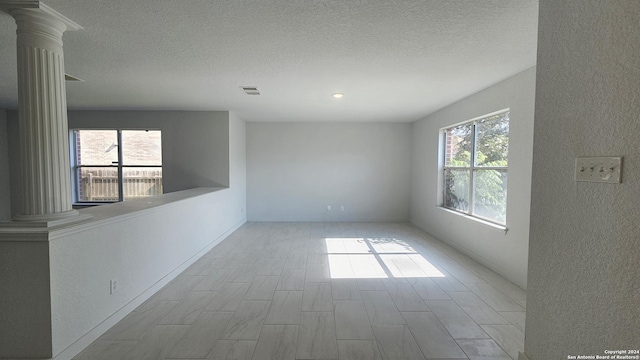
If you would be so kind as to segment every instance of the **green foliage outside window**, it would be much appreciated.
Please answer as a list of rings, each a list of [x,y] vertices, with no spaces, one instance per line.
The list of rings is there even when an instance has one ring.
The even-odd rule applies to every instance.
[[[509,133],[509,112],[503,112],[477,120],[459,125],[445,130],[444,206],[504,224],[506,219],[507,176]],[[473,192],[468,188],[473,186]],[[473,208],[469,209],[470,202]]]

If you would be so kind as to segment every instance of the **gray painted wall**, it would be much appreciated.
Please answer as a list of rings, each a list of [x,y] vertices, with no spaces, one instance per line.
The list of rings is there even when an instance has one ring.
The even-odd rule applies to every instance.
[[[0,220],[6,220],[11,218],[10,186],[9,159],[9,152],[7,130],[6,110],[0,108]]]
[[[409,221],[410,168],[410,123],[247,123],[247,179],[248,219],[255,221]],[[340,205],[345,205],[345,212],[340,211]],[[327,205],[333,206],[331,211],[326,210]]]
[[[640,26],[640,2],[619,0],[601,1],[564,1],[540,0],[540,9],[531,216],[529,274],[525,350],[531,360],[566,359],[568,355],[602,355],[605,350],[638,349],[640,334],[640,211],[640,119]],[[583,183],[574,181],[574,158],[582,156],[624,156],[622,184]]]
[[[235,114],[230,112],[229,118],[229,187],[233,194],[234,204],[228,209],[234,212],[237,218],[236,222],[241,220],[246,221],[247,198],[246,194],[247,180],[247,155],[246,150],[247,146],[246,139],[246,123]]]
[[[531,169],[532,157],[535,79],[535,68],[530,68],[478,93],[440,110],[422,120],[415,122],[412,127],[413,141],[411,211],[411,222],[425,231],[455,247],[522,287],[526,289],[530,199]],[[507,214],[507,232],[437,207],[439,183],[439,132],[441,128],[493,112],[500,110],[510,107],[510,129]]]
[[[110,128],[133,129],[162,129],[163,155],[163,185],[165,193],[199,187],[229,186],[229,112],[145,111],[68,111],[69,129],[101,129]],[[19,158],[12,156],[11,169],[13,214],[19,213]],[[18,154],[18,140],[17,112],[9,111],[10,146],[11,154]]]

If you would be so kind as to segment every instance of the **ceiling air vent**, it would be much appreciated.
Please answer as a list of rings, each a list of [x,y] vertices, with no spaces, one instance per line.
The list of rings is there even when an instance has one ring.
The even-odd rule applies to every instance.
[[[253,86],[241,86],[241,89],[248,95],[260,95],[260,93],[257,87]]]
[[[65,79],[66,81],[79,82],[83,82],[85,81],[81,79],[71,75],[67,74],[65,74]]]

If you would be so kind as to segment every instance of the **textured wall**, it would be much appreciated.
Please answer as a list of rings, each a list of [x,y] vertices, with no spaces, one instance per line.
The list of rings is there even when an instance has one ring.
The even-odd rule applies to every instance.
[[[163,160],[163,184],[165,192],[172,192],[196,187],[209,186],[229,186],[228,112],[142,111],[70,111],[69,116],[69,128],[84,129],[103,128],[138,129],[150,128],[162,130]]]
[[[246,222],[246,203],[247,165],[246,123],[235,114],[230,112],[229,117],[229,185],[234,201],[229,210],[237,218],[236,222],[241,220]]]
[[[111,128],[130,129],[162,129],[163,179],[163,189],[165,193],[199,187],[229,186],[229,113],[220,111],[212,112],[163,111],[70,111],[68,115],[69,129],[107,129]],[[18,213],[20,177],[19,167],[18,118],[16,111],[8,111],[11,159],[12,209],[14,215]]]
[[[457,248],[522,287],[526,287],[529,221],[531,168],[532,156],[535,78],[535,69],[531,68],[445,108],[413,124],[412,163],[411,222],[426,231]],[[439,172],[438,164],[439,132],[441,128],[506,108],[510,108],[510,128],[507,220],[508,233],[487,225],[444,210],[436,206],[438,202]]]
[[[639,116],[640,112],[640,2],[632,0],[586,1],[566,1],[540,0],[540,12],[531,219],[528,295],[525,352],[533,360],[566,359],[567,355],[600,354],[607,349],[637,349],[640,343],[640,176]],[[575,158],[582,156],[616,156],[624,156],[623,184],[578,183],[573,180]]]
[[[247,177],[248,219],[258,221],[407,221],[409,217],[410,167],[410,123],[247,123]],[[346,207],[344,213],[338,210],[342,204]],[[326,210],[327,205],[333,206],[331,211]]]
[[[0,109],[0,220],[6,220],[11,218],[10,187],[9,163],[8,144],[7,130],[6,113],[5,109]]]

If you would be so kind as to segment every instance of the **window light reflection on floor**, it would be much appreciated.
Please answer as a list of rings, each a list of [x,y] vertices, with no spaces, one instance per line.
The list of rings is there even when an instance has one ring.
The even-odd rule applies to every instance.
[[[354,278],[408,278],[431,277],[444,277],[446,276],[412,247],[403,240],[394,238],[357,238],[337,237],[335,238],[325,238],[325,242],[327,251],[331,278],[337,279]]]

